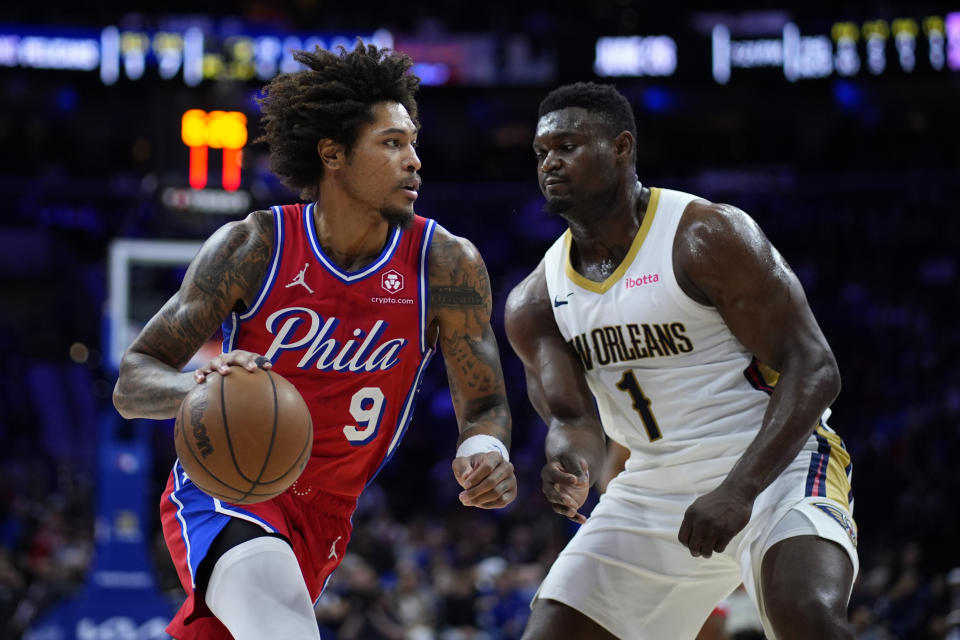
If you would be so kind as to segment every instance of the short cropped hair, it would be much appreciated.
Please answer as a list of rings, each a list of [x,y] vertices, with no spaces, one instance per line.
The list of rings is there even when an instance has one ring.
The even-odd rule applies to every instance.
[[[634,113],[629,101],[611,85],[588,82],[578,82],[559,87],[550,92],[539,105],[538,119],[550,112],[571,107],[580,107],[599,116],[608,129],[611,138],[617,136],[623,131],[629,131],[636,141],[637,131]]]
[[[309,69],[277,75],[266,86],[260,99],[262,135],[254,142],[265,142],[269,146],[271,170],[289,187],[300,192],[302,199],[315,200],[318,196],[318,186],[324,172],[324,166],[318,154],[317,143],[326,138],[344,145],[347,155],[352,151],[362,124],[373,121],[372,105],[386,101],[400,103],[417,123],[417,104],[414,96],[419,87],[420,78],[408,72],[413,63],[408,55],[359,42],[351,52],[340,46],[337,54],[317,48],[313,51],[295,51],[294,58]]]

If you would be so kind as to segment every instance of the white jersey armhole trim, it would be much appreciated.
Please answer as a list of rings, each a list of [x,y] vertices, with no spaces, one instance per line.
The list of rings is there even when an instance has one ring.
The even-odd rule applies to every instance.
[[[667,288],[668,292],[673,300],[685,310],[695,313],[701,313],[705,312],[718,315],[719,313],[714,305],[703,304],[690,297],[681,287],[674,268],[674,246],[681,221],[687,207],[696,200],[704,200],[694,195],[677,215],[677,219],[669,239],[671,248],[669,252],[669,262],[666,270],[669,274],[670,284]]]

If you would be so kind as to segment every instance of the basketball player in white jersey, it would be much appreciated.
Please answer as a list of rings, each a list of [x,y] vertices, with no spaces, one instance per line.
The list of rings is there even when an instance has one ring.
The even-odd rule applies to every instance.
[[[715,605],[743,582],[757,605],[769,639],[852,639],[845,610],[858,565],[849,478],[851,458],[825,420],[841,385],[835,359],[812,314],[796,276],[747,213],[688,194],[641,185],[635,171],[636,128],[630,103],[612,87],[580,82],[552,91],[540,105],[534,148],[540,185],[549,210],[565,218],[569,226],[534,271],[510,293],[506,310],[506,333],[526,369],[529,398],[549,427],[542,489],[555,511],[583,524],[553,565],[536,596],[524,640],[621,639],[678,640],[694,638]],[[606,437],[630,451],[623,470],[610,483],[588,519],[579,512],[593,481],[602,474]]]

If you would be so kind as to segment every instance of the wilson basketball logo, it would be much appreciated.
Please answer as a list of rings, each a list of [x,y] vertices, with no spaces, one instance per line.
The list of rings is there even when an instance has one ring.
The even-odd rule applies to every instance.
[[[190,420],[193,436],[195,440],[195,446],[203,458],[206,458],[215,451],[208,435],[206,426],[203,421],[208,405],[207,398],[198,398],[197,402],[191,405],[190,412]]]
[[[391,269],[382,275],[381,280],[381,285],[384,290],[391,294],[395,294],[404,289],[404,276],[395,270]]]

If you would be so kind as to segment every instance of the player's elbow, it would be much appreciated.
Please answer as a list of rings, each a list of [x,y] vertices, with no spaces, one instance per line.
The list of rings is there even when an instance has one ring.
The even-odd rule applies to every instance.
[[[832,352],[828,348],[820,355],[815,365],[815,378],[820,391],[828,402],[828,404],[833,402],[839,394],[841,389],[841,378],[838,365]]]
[[[112,399],[113,405],[121,416],[126,419],[138,418],[132,405],[129,389],[130,383],[130,365],[126,361],[126,353],[120,365],[118,378],[113,390]]]
[[[131,412],[127,401],[127,397],[122,388],[122,379],[119,379],[115,385],[112,396],[113,405],[121,416],[126,419],[130,419],[134,417]]]

